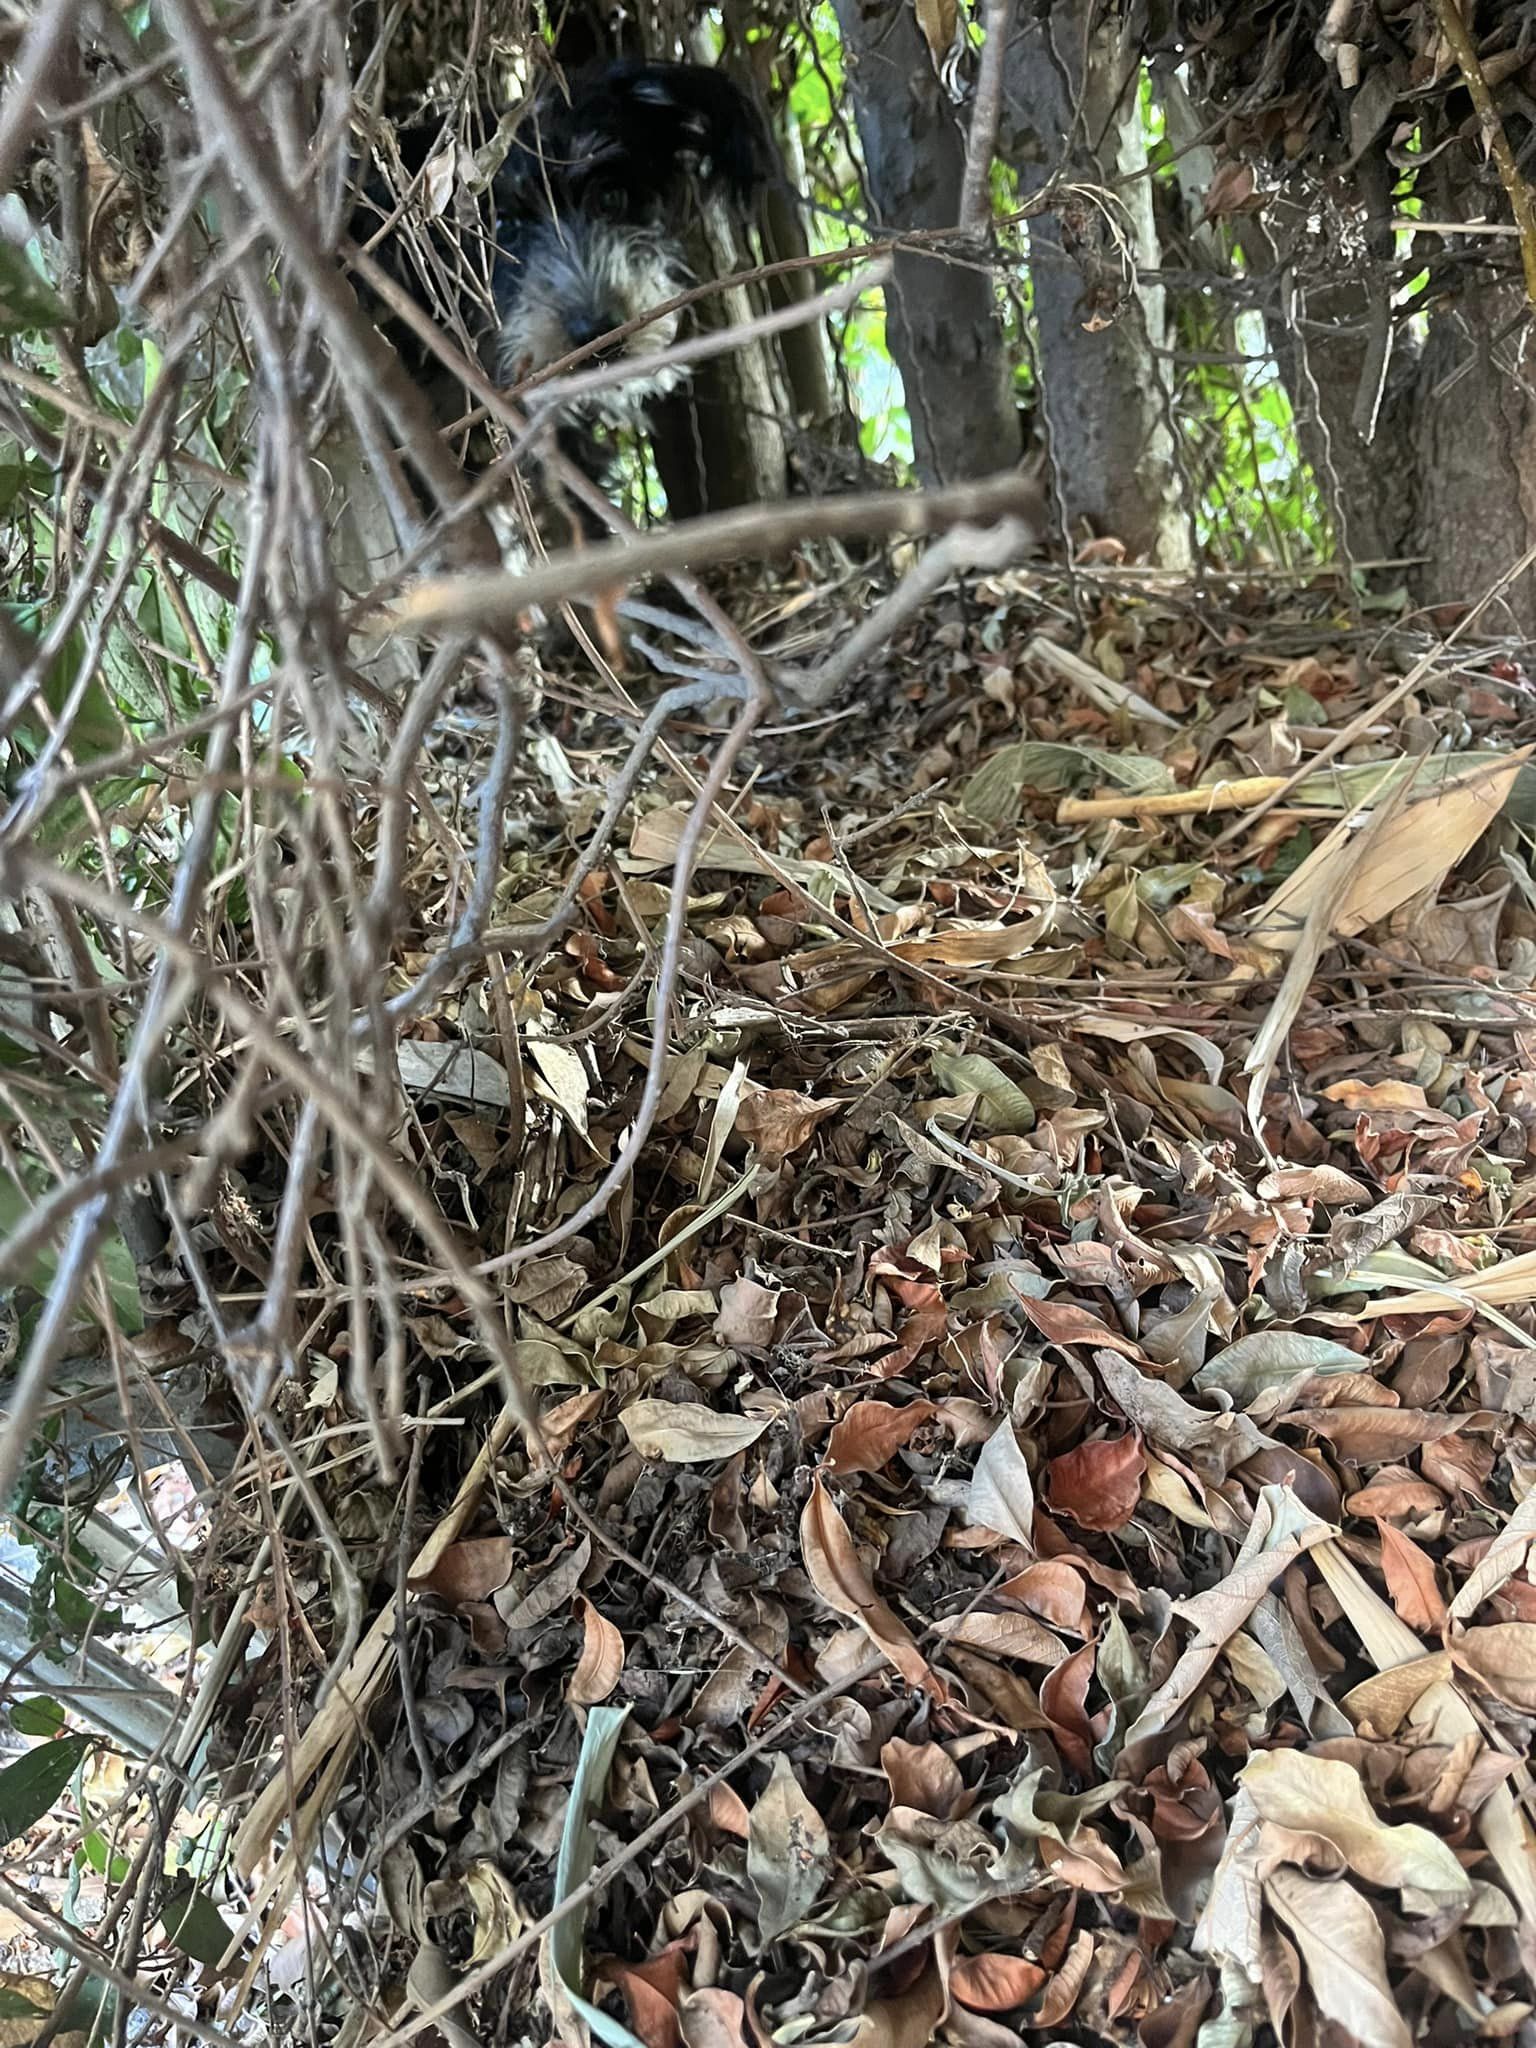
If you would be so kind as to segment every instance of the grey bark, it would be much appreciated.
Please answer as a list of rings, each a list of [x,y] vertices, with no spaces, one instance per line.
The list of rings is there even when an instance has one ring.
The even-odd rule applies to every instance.
[[[887,289],[888,343],[904,383],[919,476],[925,484],[964,481],[1012,467],[1020,458],[1021,434],[990,277],[982,267],[946,261],[936,254],[900,251]],[[866,164],[870,195],[884,229],[953,228],[959,221],[965,163],[965,139],[958,117],[938,82],[911,0],[836,0],[848,84]]]
[[[1093,0],[1058,0],[1045,19],[1023,19],[1009,40],[1001,145],[1018,174],[1021,198],[1040,192],[1055,172],[1065,185],[1098,187],[1097,193],[1065,192],[1051,212],[1030,223],[1030,255],[1042,406],[1049,450],[1070,524],[1120,538],[1134,555],[1177,568],[1190,560],[1189,516],[1177,490],[1164,365],[1168,318],[1163,288],[1151,279],[1160,262],[1139,102],[1138,48]]]
[[[787,486],[787,463],[783,425],[785,400],[776,386],[776,365],[762,342],[751,341],[698,365],[688,386],[654,409],[653,447],[672,517],[690,517],[784,497]],[[697,276],[718,278],[744,266],[734,229],[722,206],[704,208],[688,245]],[[701,327],[716,330],[751,320],[755,309],[745,288],[737,286],[699,301],[694,313]]]
[[[1238,231],[1252,268],[1271,286],[1268,326],[1295,417],[1298,444],[1323,490],[1340,555],[1349,563],[1398,562],[1411,597],[1423,606],[1473,601],[1536,541],[1536,364],[1520,286],[1469,277],[1459,290],[1433,294],[1423,339],[1397,322],[1387,297],[1387,273],[1326,257],[1331,275],[1318,279],[1318,254],[1298,238],[1278,252],[1263,220],[1244,220]],[[1494,627],[1536,634],[1536,576],[1528,569],[1511,590]],[[1435,203],[1440,217],[1453,218],[1483,210],[1482,197],[1458,191],[1448,176]],[[1384,263],[1391,250],[1390,228],[1372,237],[1372,258]],[[1387,218],[1389,190],[1379,179],[1378,215]],[[1374,168],[1366,163],[1357,176],[1370,195]]]

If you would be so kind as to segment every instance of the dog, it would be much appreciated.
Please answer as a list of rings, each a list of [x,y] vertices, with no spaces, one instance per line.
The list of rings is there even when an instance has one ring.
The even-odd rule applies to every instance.
[[[699,64],[613,60],[543,84],[516,112],[508,151],[484,195],[457,193],[454,219],[416,220],[413,236],[391,237],[373,253],[393,280],[430,311],[425,277],[435,270],[439,284],[463,272],[444,236],[488,240],[491,316],[469,295],[455,295],[482,368],[502,388],[514,386],[579,350],[582,367],[624,361],[637,373],[564,408],[573,422],[644,427],[649,403],[680,386],[687,374],[675,365],[648,362],[664,354],[683,330],[682,311],[658,312],[695,283],[686,250],[688,223],[700,202],[720,197],[744,212],[769,173],[763,129],[748,98],[724,73]],[[447,392],[440,366],[399,321],[379,320],[382,328],[447,420],[462,412],[462,389]],[[395,134],[401,165],[413,178],[422,173],[442,136],[441,126],[418,120]],[[392,210],[378,177],[367,180],[351,234],[362,245]],[[422,266],[420,235],[423,226],[439,255]],[[635,323],[633,331],[607,344],[604,338]]]
[[[621,424],[643,424],[647,403],[677,387],[685,374],[673,365],[644,366],[678,339],[682,315],[676,310],[648,318],[694,283],[684,246],[689,205],[719,195],[744,212],[768,174],[766,145],[752,104],[724,73],[696,64],[619,61],[577,74],[567,96],[552,85],[531,99],[493,189],[497,214],[493,286],[498,320],[490,369],[501,382],[517,382],[580,349],[602,361],[632,361],[638,374],[592,399],[593,409]],[[609,349],[602,338],[635,322],[644,322]]]

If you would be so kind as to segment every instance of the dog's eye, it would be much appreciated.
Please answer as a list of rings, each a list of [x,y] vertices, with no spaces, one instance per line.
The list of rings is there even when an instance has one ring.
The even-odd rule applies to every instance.
[[[595,188],[589,196],[589,206],[599,217],[608,220],[616,220],[622,216],[625,200],[621,187],[610,185],[602,185]]]

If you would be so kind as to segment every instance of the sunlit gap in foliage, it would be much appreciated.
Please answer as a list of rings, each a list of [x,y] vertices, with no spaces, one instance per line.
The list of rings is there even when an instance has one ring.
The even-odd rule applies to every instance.
[[[846,110],[841,39],[832,5],[820,0],[804,25],[794,24],[783,40],[796,65],[787,108],[806,145],[809,242],[812,254],[834,256],[868,239],[869,231],[858,143]],[[846,374],[862,452],[868,462],[893,465],[897,480],[909,479],[912,461],[912,433],[902,380],[887,344],[884,292],[877,289],[863,295],[856,306],[831,321],[834,347]]]
[[[1293,411],[1263,314],[1251,306],[1233,311],[1229,297],[1212,288],[1170,294],[1174,413],[1188,445],[1185,461],[1194,483],[1194,530],[1202,554],[1219,565],[1297,567],[1326,558],[1330,550],[1329,524],[1317,482],[1301,453]],[[1148,68],[1143,67],[1139,102],[1150,165],[1176,216],[1182,216],[1189,201],[1179,196],[1178,167],[1164,107]],[[1244,255],[1225,222],[1203,222],[1226,243],[1225,259],[1234,276],[1248,270]]]

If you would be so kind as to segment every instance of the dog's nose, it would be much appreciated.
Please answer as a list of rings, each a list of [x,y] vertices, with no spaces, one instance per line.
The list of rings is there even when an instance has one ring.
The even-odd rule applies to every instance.
[[[620,318],[609,311],[574,316],[567,324],[568,334],[573,348],[585,347],[621,324]],[[600,351],[596,360],[603,360],[623,346],[618,343],[614,349]]]

